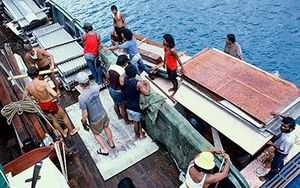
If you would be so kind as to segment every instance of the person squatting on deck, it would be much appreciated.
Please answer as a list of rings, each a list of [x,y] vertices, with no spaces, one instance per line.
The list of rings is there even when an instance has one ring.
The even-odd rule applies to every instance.
[[[133,37],[133,33],[128,29],[123,29],[123,31],[122,35],[125,41],[122,45],[115,44],[117,45],[113,46],[112,46],[104,48],[104,51],[110,50],[121,49],[125,49],[129,55],[131,64],[135,66],[137,70],[137,73],[140,74],[139,68],[143,71],[144,71],[150,76],[148,77],[152,77],[152,73],[150,68],[145,65],[138,50],[137,45],[137,40]]]
[[[184,74],[185,72],[183,65],[179,57],[175,46],[175,42],[173,37],[169,34],[165,34],[163,37],[164,55],[164,59],[163,63],[155,67],[154,69],[156,69],[163,65],[164,67],[166,66],[168,78],[172,83],[173,84],[173,88],[171,88],[168,90],[169,92],[173,91],[172,97],[174,95],[178,88],[178,82],[176,78],[177,76],[177,62],[180,64],[181,68],[181,73]]]
[[[80,85],[83,89],[82,93],[78,97],[79,102],[79,106],[82,111],[82,120],[81,120],[85,130],[89,131],[89,126],[92,131],[96,140],[97,140],[100,145],[100,149],[96,151],[98,154],[106,156],[109,155],[109,151],[103,141],[101,134],[104,129],[106,136],[108,145],[112,148],[116,148],[112,139],[112,133],[109,127],[109,119],[107,113],[102,104],[100,99],[100,95],[99,93],[100,89],[99,85],[91,86],[87,73],[81,72],[77,74],[76,79]],[[86,124],[88,119],[90,125]]]
[[[101,38],[100,34],[93,31],[93,28],[91,23],[85,23],[83,27],[86,33],[82,35],[82,40],[84,44],[84,56],[86,60],[88,66],[91,71],[92,75],[94,78],[97,84],[103,84],[103,76],[101,68],[102,68],[99,61],[97,61],[97,56],[98,58],[99,53],[98,49],[101,44]]]
[[[134,121],[134,126],[135,134],[136,138],[140,139],[144,139],[145,138],[145,134],[142,130],[142,126],[141,122],[142,114],[139,105],[140,100],[139,99],[140,93],[141,93],[147,97],[150,93],[150,85],[148,81],[144,80],[137,80],[136,77],[137,71],[135,66],[133,65],[128,65],[125,69],[126,77],[122,80],[121,81],[121,85],[124,85],[125,92],[126,110],[128,115],[128,119]]]
[[[117,60],[116,64],[112,64],[109,68],[107,74],[107,78],[109,81],[109,93],[111,96],[114,102],[114,109],[119,119],[123,118],[125,120],[126,124],[130,124],[127,117],[125,101],[125,93],[124,88],[120,83],[120,79],[124,79],[125,73],[124,66],[125,68],[128,64],[129,60],[127,56],[125,55],[120,55]]]
[[[206,151],[202,152],[195,157],[195,159],[190,162],[187,170],[186,177],[186,181],[179,187],[182,188],[205,188],[212,184],[216,183],[222,180],[227,177],[228,173],[229,173],[230,159],[229,155],[218,149],[214,148],[209,151]],[[223,171],[221,172],[216,173],[212,173],[212,169],[213,170],[215,166],[214,157],[213,153],[218,153],[223,155],[225,161],[225,165]]]
[[[75,128],[72,128],[70,120],[67,115],[61,107],[59,106],[57,101],[58,97],[57,92],[54,91],[49,85],[46,81],[40,80],[39,79],[39,69],[36,67],[30,67],[27,72],[28,76],[33,80],[25,86],[25,93],[30,95],[34,97],[38,102],[38,104],[43,112],[47,114],[51,117],[54,126],[66,139],[68,131],[70,131],[71,136],[77,133],[79,129]],[[64,124],[66,125],[67,129],[63,130],[59,124],[56,116],[60,116],[63,120]],[[26,95],[24,95],[24,100],[26,97]]]
[[[53,82],[56,88],[56,92],[60,95],[59,83],[58,82],[55,78],[55,75],[53,71],[54,69],[54,59],[53,55],[49,52],[41,48],[34,48],[30,45],[32,44],[24,44],[24,48],[26,52],[24,59],[28,66],[37,66],[39,69],[39,71],[48,70],[52,71],[52,73],[48,74],[48,75]],[[40,76],[40,79],[44,79],[44,76]]]
[[[258,178],[262,181],[268,181],[270,180],[283,168],[284,164],[284,158],[288,155],[294,144],[296,139],[296,135],[292,132],[295,128],[296,124],[294,119],[290,117],[285,117],[281,115],[279,115],[282,119],[280,130],[281,130],[281,134],[279,138],[273,143],[274,142],[270,141],[267,143],[275,148],[274,156],[273,160],[271,164],[271,169],[265,176],[261,176]]]
[[[228,34],[225,42],[224,52],[241,60],[244,60],[242,54],[242,53],[240,45],[236,42],[235,35],[233,34]]]
[[[111,35],[115,35],[115,33],[118,37],[118,41],[120,45],[121,44],[123,43],[123,39],[122,35],[123,31],[126,27],[126,23],[124,14],[122,12],[118,11],[117,7],[114,5],[112,5],[111,8],[111,10],[113,18],[113,34]]]

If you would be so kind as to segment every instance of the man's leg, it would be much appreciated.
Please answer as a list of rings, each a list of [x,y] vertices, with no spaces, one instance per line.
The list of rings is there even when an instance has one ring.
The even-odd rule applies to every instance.
[[[94,134],[95,139],[96,139],[100,146],[100,152],[103,153],[108,153],[108,149],[104,143],[103,144],[103,140],[101,136],[97,134]]]
[[[58,81],[55,79],[55,75],[56,74],[53,73],[49,74],[50,79],[52,80],[56,88],[56,90],[59,96],[60,94],[60,90]]]
[[[269,180],[270,180],[279,172],[281,164],[283,164],[284,160],[283,162],[285,156],[287,156],[282,154],[281,154],[275,151],[275,155],[271,164],[271,169],[268,174],[263,177],[268,181]]]
[[[142,130],[142,125],[140,121],[138,122],[139,136],[140,134],[139,138],[142,139],[146,138],[145,135],[145,134]]]
[[[78,131],[78,129],[77,128],[73,129],[71,123],[70,119],[69,118],[62,108],[59,106],[58,105],[59,110],[57,114],[58,115],[62,118],[64,123],[70,132],[71,136],[77,133]]]
[[[125,121],[126,124],[129,124],[129,122],[126,111],[126,105],[124,101],[123,101],[121,105],[120,106],[121,110],[120,111],[122,117]]]
[[[120,112],[119,105],[116,103],[114,103],[114,110],[116,113],[118,117],[118,119],[122,119],[122,117]]]
[[[112,133],[109,127],[105,127],[107,128],[104,128],[105,133],[108,140],[109,141],[107,141],[110,146],[114,145],[112,137]]]
[[[151,69],[145,65],[142,59],[139,59],[137,63],[138,64],[138,68],[139,67],[149,75],[151,75]]]
[[[138,122],[134,121],[134,125],[135,137],[138,138],[140,137],[139,126]]]
[[[56,117],[54,117],[56,116],[52,114],[48,114],[50,117],[54,126],[63,136],[63,137],[67,137],[67,132],[64,132],[64,131],[58,122]]]
[[[84,56],[86,60],[88,66],[92,74],[92,75],[94,78],[97,84],[99,82],[99,78],[95,67],[95,62],[94,64],[95,60],[95,56],[94,56],[91,54],[85,54]]]

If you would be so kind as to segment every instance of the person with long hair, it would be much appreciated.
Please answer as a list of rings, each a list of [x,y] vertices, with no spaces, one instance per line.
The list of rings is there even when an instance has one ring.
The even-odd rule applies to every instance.
[[[184,74],[185,72],[183,65],[177,53],[177,50],[176,50],[174,38],[169,34],[165,34],[163,37],[164,55],[164,61],[163,65],[166,66],[168,78],[172,83],[173,84],[173,88],[171,88],[170,87],[169,92],[173,91],[173,94],[171,95],[174,95],[178,88],[178,82],[176,78],[177,76],[177,62],[180,64],[181,68],[181,73]]]

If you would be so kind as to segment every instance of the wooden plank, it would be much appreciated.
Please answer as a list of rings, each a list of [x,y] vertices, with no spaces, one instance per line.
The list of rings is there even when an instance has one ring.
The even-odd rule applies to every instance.
[[[139,53],[141,54],[142,58],[150,62],[155,64],[159,64],[159,63],[163,62],[163,60],[161,56],[157,54],[150,51],[139,48],[138,49]]]
[[[278,112],[290,102],[300,95],[299,89],[294,85],[288,82],[273,76],[263,71],[235,58],[215,49],[206,49],[189,60],[184,66],[186,70],[185,76],[197,83],[198,83],[215,93],[226,99],[251,115],[260,121],[264,123],[270,120],[271,116],[269,114],[272,112]],[[265,108],[258,107],[257,104],[264,104]]]

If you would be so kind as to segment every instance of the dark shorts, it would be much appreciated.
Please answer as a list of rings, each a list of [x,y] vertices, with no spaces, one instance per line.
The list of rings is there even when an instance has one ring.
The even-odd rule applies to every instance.
[[[167,69],[167,73],[169,81],[170,80],[176,80],[177,74],[177,69],[171,70]]]
[[[116,32],[118,36],[118,42],[121,43],[123,42],[122,34],[124,29],[126,28],[124,27],[114,27]]]
[[[107,128],[109,125],[109,121],[110,121],[106,112],[100,119],[95,122],[90,122],[90,127],[92,131],[92,132],[95,136],[96,133],[98,135],[102,133],[103,129]]]
[[[124,101],[125,97],[125,93],[121,91],[117,91],[110,87],[109,89],[109,93],[111,96],[114,102],[115,103],[119,105],[121,105]]]
[[[57,114],[57,113],[59,110],[59,108],[56,101],[50,101],[46,102],[39,102],[38,104],[43,112],[47,114]]]
[[[39,67],[39,71],[49,70],[50,68],[50,64],[47,65],[43,67]],[[51,75],[53,73],[51,73],[42,75],[40,76],[43,77],[47,75]]]

